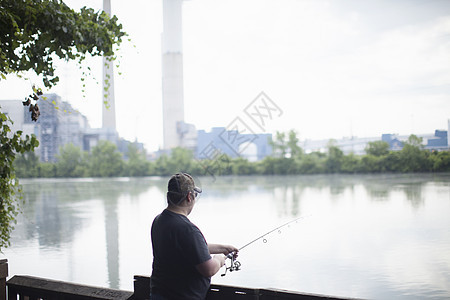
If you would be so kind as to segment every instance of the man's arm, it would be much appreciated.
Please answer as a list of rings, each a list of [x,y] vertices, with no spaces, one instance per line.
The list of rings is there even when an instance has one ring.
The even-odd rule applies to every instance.
[[[202,263],[195,266],[198,271],[202,276],[207,277],[211,277],[216,274],[225,263],[225,256],[221,255],[215,255],[208,260]]]
[[[210,254],[222,254],[227,255],[232,252],[236,253],[234,254],[236,255],[239,250],[235,247],[230,245],[214,244],[208,244],[208,247]]]

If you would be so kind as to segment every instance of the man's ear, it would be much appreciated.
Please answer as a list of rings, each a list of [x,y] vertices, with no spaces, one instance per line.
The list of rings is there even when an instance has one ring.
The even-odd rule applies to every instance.
[[[188,192],[187,198],[188,200],[188,202],[192,202],[194,199],[193,200],[193,196],[192,192]]]

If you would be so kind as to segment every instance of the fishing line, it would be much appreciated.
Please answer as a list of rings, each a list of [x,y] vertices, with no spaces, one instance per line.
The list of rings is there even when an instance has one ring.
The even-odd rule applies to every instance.
[[[292,223],[298,223],[299,220],[308,217],[306,216],[302,216],[297,218],[275,228],[267,232],[246,244],[238,249],[240,251],[250,245],[261,239],[263,240],[263,243],[267,243],[267,239],[265,237],[278,230],[279,233],[281,233],[281,228],[287,226]],[[236,260],[236,257],[235,252],[231,252],[225,257],[230,259],[231,261],[230,267],[226,267],[225,272],[220,276],[225,276],[228,269],[231,272],[240,270],[241,264],[240,262]]]
[[[297,222],[301,219],[306,217],[303,216],[298,218],[297,218],[286,223],[273,229],[266,233],[260,236],[238,249],[239,251],[250,245],[259,240],[262,239],[264,243],[267,243],[267,239],[264,239],[266,236],[277,230],[279,230],[279,233],[281,233],[280,229],[292,223]]]

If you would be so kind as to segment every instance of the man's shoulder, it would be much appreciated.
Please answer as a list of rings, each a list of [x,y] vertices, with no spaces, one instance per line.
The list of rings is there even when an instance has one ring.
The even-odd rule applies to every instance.
[[[182,228],[189,228],[197,230],[199,230],[196,225],[193,224],[186,216],[170,211],[166,209],[159,215],[154,219],[156,220],[157,218],[158,222],[169,224]]]

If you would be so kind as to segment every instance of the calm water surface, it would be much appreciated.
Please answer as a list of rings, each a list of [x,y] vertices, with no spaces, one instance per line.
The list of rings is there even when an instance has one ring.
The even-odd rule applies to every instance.
[[[213,283],[260,288],[278,288],[305,292],[372,299],[450,299],[450,174],[408,174],[404,175],[336,175],[256,177],[205,177],[198,179],[205,190],[189,218],[203,231],[208,243],[228,243],[240,247],[278,226],[301,216],[306,217],[267,236],[242,250],[239,257],[243,269],[222,277],[218,274],[211,279]],[[153,219],[165,206],[166,178],[118,178],[114,179],[82,179],[22,180],[26,202],[13,235],[11,247],[5,250],[2,256],[9,261],[10,277],[16,274],[30,275],[93,285],[132,290],[133,275],[150,275],[152,258],[150,236],[150,227]]]

